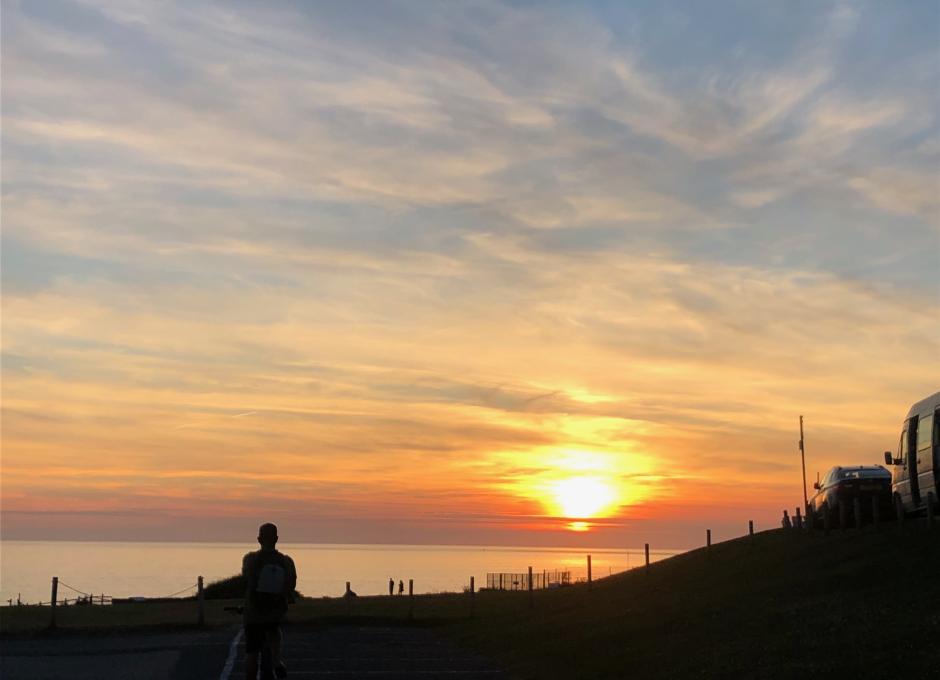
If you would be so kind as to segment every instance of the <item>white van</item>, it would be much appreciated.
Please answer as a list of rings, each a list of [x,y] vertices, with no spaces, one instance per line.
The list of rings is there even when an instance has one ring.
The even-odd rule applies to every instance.
[[[940,510],[938,503],[940,496],[940,391],[912,405],[904,421],[896,457],[889,451],[885,451],[885,462],[892,467],[892,493],[896,510],[908,514],[925,511],[928,503],[936,510]]]

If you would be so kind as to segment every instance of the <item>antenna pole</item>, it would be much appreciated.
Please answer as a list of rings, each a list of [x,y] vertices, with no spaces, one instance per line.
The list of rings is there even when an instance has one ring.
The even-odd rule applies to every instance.
[[[799,448],[801,453],[802,471],[804,502],[804,508],[808,508],[808,501],[806,481],[805,460],[805,452],[803,428],[803,416],[799,415],[800,433]]]

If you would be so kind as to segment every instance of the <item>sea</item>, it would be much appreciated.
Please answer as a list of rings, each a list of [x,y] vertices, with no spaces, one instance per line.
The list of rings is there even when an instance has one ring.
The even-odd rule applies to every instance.
[[[314,597],[343,595],[347,581],[358,595],[387,594],[389,579],[406,583],[413,578],[415,593],[461,592],[474,576],[477,587],[485,586],[487,572],[525,573],[530,565],[535,572],[557,570],[570,571],[572,582],[587,577],[587,554],[591,553],[593,578],[599,578],[644,565],[644,548],[628,550],[569,548],[479,546],[322,544],[288,543],[277,547],[294,559],[298,574],[298,592]],[[52,576],[59,577],[59,599],[89,594],[117,597],[155,597],[193,595],[199,575],[208,583],[239,573],[243,555],[258,546],[244,543],[17,541],[1,541],[0,546],[0,604],[49,602]],[[683,552],[678,550],[652,551],[651,562]]]

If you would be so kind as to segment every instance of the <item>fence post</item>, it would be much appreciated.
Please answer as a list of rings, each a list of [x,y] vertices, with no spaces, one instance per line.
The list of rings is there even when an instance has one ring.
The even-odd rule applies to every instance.
[[[413,590],[414,583],[414,579],[409,579],[409,619],[413,619],[414,605],[414,588]]]
[[[707,529],[706,532],[706,547],[711,547],[712,542],[711,529]]]
[[[51,613],[50,628],[55,629],[56,625],[57,594],[58,588],[58,576],[52,577],[51,594],[51,598],[50,602],[51,606]],[[18,597],[18,604],[19,602],[19,595]]]
[[[199,575],[197,581],[198,622],[199,627],[205,625],[205,611],[204,588],[204,581],[203,576]]]
[[[874,528],[877,529],[880,523],[880,505],[878,496],[874,495],[872,498],[872,523]]]
[[[470,580],[470,595],[471,601],[470,616],[472,619],[475,615],[475,577],[471,575]]]
[[[648,574],[650,563],[650,557],[649,544],[645,543],[644,549],[645,557],[645,569]]]
[[[855,526],[856,530],[860,532],[862,529],[861,498],[856,497],[853,502],[853,511],[855,515]]]
[[[753,537],[754,533],[754,525],[753,520],[749,520],[748,523],[748,535]]]
[[[589,588],[592,584],[592,558],[589,553],[587,556],[587,577]]]
[[[528,568],[528,582],[529,602],[529,606],[531,609],[534,605],[533,592],[533,569],[530,565]]]
[[[795,529],[803,529],[803,520],[801,511],[801,507],[796,507],[794,516],[795,518]]]

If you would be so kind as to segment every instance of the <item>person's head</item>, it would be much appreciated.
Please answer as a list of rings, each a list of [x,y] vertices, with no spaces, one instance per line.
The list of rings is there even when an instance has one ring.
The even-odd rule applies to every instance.
[[[274,548],[278,540],[277,526],[272,523],[266,523],[259,526],[258,541],[262,548]]]

